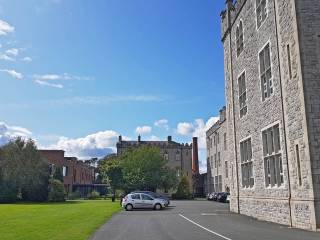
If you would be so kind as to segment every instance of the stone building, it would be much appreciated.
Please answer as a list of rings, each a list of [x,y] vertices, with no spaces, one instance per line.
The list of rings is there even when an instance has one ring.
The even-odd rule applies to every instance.
[[[229,175],[229,162],[227,148],[227,134],[226,111],[226,107],[223,107],[220,111],[220,115],[219,119],[213,126],[208,129],[206,133],[207,151],[207,192],[230,192]]]
[[[142,141],[140,135],[137,141],[124,141],[120,135],[119,140],[117,144],[117,154],[120,155],[124,153],[128,150],[133,148],[137,148],[144,145],[158,147],[160,151],[164,158],[168,160],[168,166],[173,169],[176,169],[178,176],[185,174],[189,180],[190,186],[193,187],[193,174],[199,174],[198,151],[197,142],[197,138],[193,138],[193,143],[191,144],[186,143],[186,144],[174,142],[169,135],[167,141]]]
[[[74,157],[65,157],[64,154],[65,152],[62,150],[39,150],[40,154],[44,158],[49,162],[53,169],[57,167],[61,168],[63,172],[63,181],[66,193],[70,193],[76,190],[75,188],[80,186],[84,187],[88,185],[93,185],[95,178],[95,169],[89,165],[81,161]]]
[[[222,40],[224,48],[224,55],[226,90],[228,151],[231,171],[236,173],[230,178],[233,183],[230,188],[232,200],[230,206],[232,211],[270,221],[305,229],[314,230],[320,226],[320,69],[320,0],[239,0],[235,2],[231,0],[226,0],[226,10],[221,13],[222,21]]]

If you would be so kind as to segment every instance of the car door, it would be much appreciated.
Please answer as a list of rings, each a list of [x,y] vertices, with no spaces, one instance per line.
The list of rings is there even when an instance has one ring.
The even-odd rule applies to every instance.
[[[154,199],[150,196],[145,194],[141,194],[141,196],[143,208],[153,208]]]
[[[141,208],[142,206],[142,201],[141,197],[139,193],[135,193],[137,194],[133,194],[131,195],[132,203],[134,208]]]

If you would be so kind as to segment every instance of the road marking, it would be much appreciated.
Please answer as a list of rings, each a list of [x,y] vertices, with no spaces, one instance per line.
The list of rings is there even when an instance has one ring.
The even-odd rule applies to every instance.
[[[222,238],[226,240],[233,240],[229,238],[224,236],[209,229],[195,222],[181,214],[179,214],[179,216],[190,222],[199,227],[213,234]]]
[[[202,216],[214,216],[225,215],[229,215],[229,213],[225,212],[224,213],[222,212],[220,213],[201,213]]]

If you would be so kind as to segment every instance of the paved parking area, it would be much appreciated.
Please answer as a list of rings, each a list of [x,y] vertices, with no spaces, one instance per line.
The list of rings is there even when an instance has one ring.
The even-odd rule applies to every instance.
[[[320,240],[320,233],[316,233],[295,229],[289,229],[288,227],[260,221],[241,215],[230,213],[228,204],[197,200],[199,201],[172,201],[171,206],[163,211],[142,210],[138,210],[130,212],[123,211],[116,215],[107,223],[93,236],[92,240],[190,240],[203,240],[207,239],[220,240],[275,240],[279,239],[284,240]]]

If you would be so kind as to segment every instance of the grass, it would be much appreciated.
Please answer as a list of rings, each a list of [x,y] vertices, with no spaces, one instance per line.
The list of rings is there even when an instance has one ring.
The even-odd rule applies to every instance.
[[[112,203],[111,201],[101,200],[92,201],[68,201],[64,203],[47,203],[37,204],[33,203],[3,204],[0,205],[0,239],[4,240],[86,240],[104,223],[116,212],[120,210],[119,202]]]

